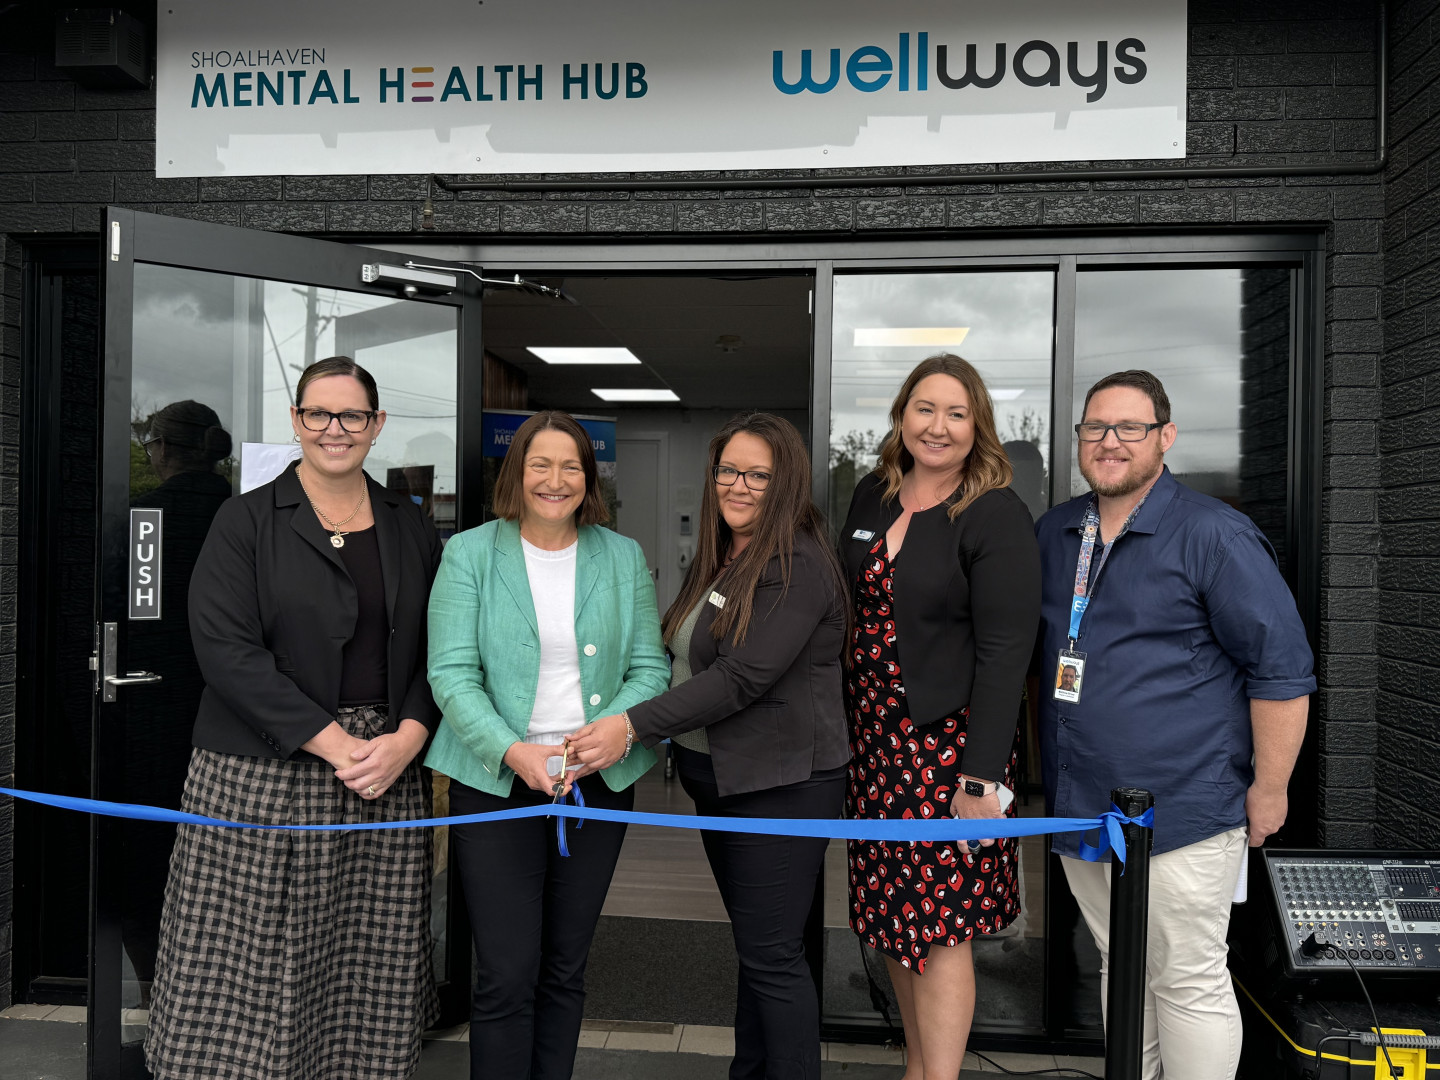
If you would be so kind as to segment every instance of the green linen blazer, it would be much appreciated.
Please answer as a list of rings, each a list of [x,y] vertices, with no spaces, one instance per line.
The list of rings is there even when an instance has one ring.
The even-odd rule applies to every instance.
[[[442,719],[424,763],[432,769],[479,790],[504,797],[510,794],[515,774],[502,760],[509,747],[524,737],[533,710],[539,679],[540,650],[536,616],[517,521],[494,520],[454,536],[446,545],[430,597],[428,613],[428,676]],[[662,640],[654,584],[639,544],[601,526],[580,527],[576,569],[575,628],[584,714],[587,721],[619,712],[668,689],[670,670]],[[610,788],[622,791],[652,766],[656,756],[637,741],[628,759],[599,773]]]

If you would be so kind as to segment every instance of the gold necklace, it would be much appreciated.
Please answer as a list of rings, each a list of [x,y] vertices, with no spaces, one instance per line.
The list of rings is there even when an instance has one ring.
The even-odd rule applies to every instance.
[[[943,502],[948,495],[943,496],[931,491],[934,501],[927,505],[921,502],[919,495],[919,480],[912,481],[911,497],[916,502],[916,508],[913,512],[923,512]],[[904,493],[902,489],[901,496],[901,501],[903,509]]]
[[[307,488],[298,468],[297,477],[306,496],[315,513],[320,517],[333,532],[329,542],[336,549],[342,548],[345,544],[344,537],[339,528],[354,519],[364,505],[368,494],[368,485],[365,485],[362,476],[362,489],[360,498],[351,514],[341,521],[337,522],[332,521],[318,506],[314,501]]]

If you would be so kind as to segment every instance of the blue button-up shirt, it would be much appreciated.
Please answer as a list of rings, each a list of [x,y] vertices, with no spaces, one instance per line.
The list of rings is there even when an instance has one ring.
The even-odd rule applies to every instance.
[[[1089,817],[1108,810],[1112,788],[1141,787],[1156,795],[1154,853],[1175,849],[1245,824],[1244,799],[1253,780],[1250,699],[1290,700],[1315,691],[1312,654],[1294,600],[1276,566],[1273,548],[1249,518],[1219,501],[1181,485],[1166,468],[1154,484],[1128,532],[1115,541],[1092,591],[1075,650],[1086,654],[1079,703],[1053,700],[1052,687],[1059,651],[1066,647],[1082,528],[1090,494],[1068,501],[1045,514],[1036,526],[1042,562],[1040,736],[1046,799],[1055,815]],[[1077,855],[1079,834],[1057,835],[1053,849],[1063,855]]]

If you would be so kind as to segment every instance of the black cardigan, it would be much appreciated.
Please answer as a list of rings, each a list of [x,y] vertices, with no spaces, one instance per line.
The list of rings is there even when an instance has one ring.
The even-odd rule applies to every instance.
[[[1040,561],[1030,513],[1019,496],[1008,488],[987,491],[951,522],[944,504],[913,514],[895,564],[893,580],[897,651],[912,723],[930,724],[967,705],[970,709],[963,765],[964,774],[987,780],[1000,780],[1011,752],[1024,681],[1031,658],[1040,612]],[[867,554],[901,514],[900,500],[882,501],[883,479],[871,472],[857,486],[839,542],[847,582],[854,591]]]
[[[841,657],[844,640],[844,598],[838,595],[827,556],[812,538],[797,538],[788,590],[782,585],[779,556],[771,559],[757,585],[745,644],[736,646],[732,638],[717,640],[711,629],[718,610],[711,602],[703,605],[692,634],[689,655],[692,677],[675,688],[627,710],[637,736],[648,747],[671,735],[705,727],[720,796],[763,790],[804,781],[815,772],[844,766],[850,755],[842,697]],[[724,593],[723,577],[714,589]]]
[[[307,501],[292,465],[271,483],[224,502],[208,533],[190,584],[189,613],[195,655],[206,684],[195,721],[193,742],[196,747],[245,756],[313,759],[298,748],[329,724],[338,710],[343,648],[352,636],[358,614],[358,592],[343,562]],[[382,487],[367,477],[381,559],[389,624],[388,677],[389,732],[408,717],[434,731],[440,717],[426,678],[426,616],[429,593],[442,550],[433,525],[409,499]]]

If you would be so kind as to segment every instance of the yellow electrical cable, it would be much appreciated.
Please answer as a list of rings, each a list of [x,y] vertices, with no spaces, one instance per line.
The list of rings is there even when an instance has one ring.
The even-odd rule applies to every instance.
[[[1319,1054],[1296,1043],[1269,1014],[1232,971],[1231,976],[1234,983],[1251,1002],[1259,1013],[1294,1050],[1307,1056],[1353,1065],[1373,1068],[1377,1064],[1374,1058],[1358,1060],[1335,1054],[1327,1053]],[[1426,1062],[1426,1072],[1432,1069],[1440,1069],[1440,1062],[1433,1064]]]

